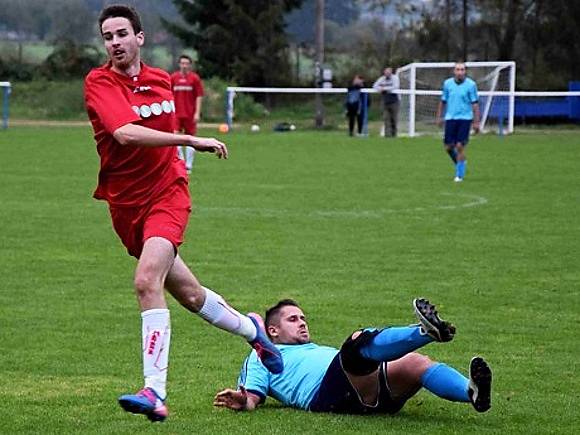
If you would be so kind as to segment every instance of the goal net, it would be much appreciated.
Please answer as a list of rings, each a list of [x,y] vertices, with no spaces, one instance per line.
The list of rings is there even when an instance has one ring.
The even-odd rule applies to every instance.
[[[452,76],[455,63],[451,62],[434,62],[432,63],[413,63],[403,66],[397,71],[400,81],[401,104],[400,108],[399,129],[402,133],[407,132],[409,136],[434,133],[441,131],[436,124],[436,112],[441,96],[441,90],[444,80]],[[515,62],[466,62],[467,75],[477,83],[479,95],[479,102],[481,117],[481,128],[482,132],[502,130],[512,134],[514,126],[515,90]]]
[[[1,108],[1,125],[4,130],[8,127],[9,107],[9,96],[11,92],[11,86],[10,82],[0,82],[0,93],[2,97]]]

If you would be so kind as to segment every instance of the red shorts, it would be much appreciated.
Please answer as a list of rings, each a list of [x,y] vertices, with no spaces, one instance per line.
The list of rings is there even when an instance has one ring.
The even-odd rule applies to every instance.
[[[183,118],[179,117],[181,118],[176,118],[176,131],[183,132],[190,135],[195,135],[197,131],[197,124],[192,117],[187,117]]]
[[[110,206],[113,227],[131,256],[139,258],[145,241],[152,237],[161,237],[170,241],[176,249],[182,244],[191,209],[191,205],[187,181],[179,179],[166,189],[157,197],[142,207],[116,207]]]

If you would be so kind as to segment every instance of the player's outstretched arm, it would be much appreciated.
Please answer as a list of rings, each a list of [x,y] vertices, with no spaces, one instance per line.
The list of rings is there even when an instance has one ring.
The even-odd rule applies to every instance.
[[[133,124],[127,124],[114,131],[113,136],[121,145],[143,146],[147,147],[168,146],[188,145],[199,151],[216,153],[219,158],[228,158],[228,151],[226,145],[216,139],[196,137],[189,135],[176,134],[167,132],[160,131]]]
[[[238,411],[251,411],[255,409],[260,402],[260,397],[248,391],[241,385],[239,390],[226,389],[216,394],[213,404],[217,407],[224,407]]]

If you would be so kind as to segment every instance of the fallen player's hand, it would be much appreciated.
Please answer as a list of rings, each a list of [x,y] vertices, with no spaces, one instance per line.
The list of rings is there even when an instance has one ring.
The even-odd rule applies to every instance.
[[[191,146],[198,151],[203,152],[207,152],[216,153],[217,157],[227,159],[228,157],[228,150],[225,144],[213,138],[192,137],[192,141]]]
[[[213,404],[218,407],[226,407],[233,410],[238,410],[238,411],[246,409],[248,398],[247,393],[244,387],[241,385],[239,390],[226,389],[216,394]]]

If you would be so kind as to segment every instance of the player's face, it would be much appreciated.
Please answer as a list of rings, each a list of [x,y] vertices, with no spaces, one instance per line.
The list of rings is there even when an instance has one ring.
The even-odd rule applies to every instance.
[[[121,17],[114,17],[104,21],[101,29],[106,51],[114,66],[123,71],[140,60],[139,51],[144,42],[144,36],[143,31],[135,34],[132,25],[128,19]]]
[[[179,68],[181,72],[182,73],[186,73],[192,70],[192,63],[187,59],[186,58],[182,58],[179,62]]]
[[[278,324],[269,326],[268,329],[273,342],[280,344],[305,344],[310,342],[310,337],[308,327],[305,316],[300,308],[292,306],[285,306],[280,311]]]
[[[465,79],[466,75],[466,68],[464,64],[457,64],[454,68],[454,73],[455,79],[459,81],[463,81]]]

